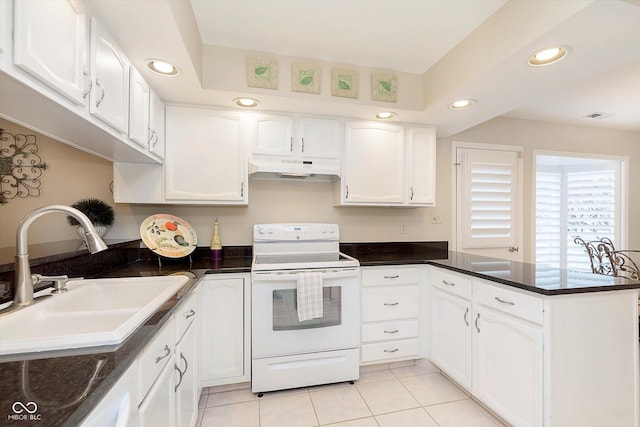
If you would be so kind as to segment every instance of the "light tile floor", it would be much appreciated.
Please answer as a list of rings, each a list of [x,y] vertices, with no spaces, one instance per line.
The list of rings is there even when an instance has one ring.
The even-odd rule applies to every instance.
[[[197,427],[303,427],[320,426],[353,427],[493,427],[504,425],[484,410],[466,394],[440,374],[436,367],[428,363],[416,365],[382,368],[364,369],[355,384],[343,383],[267,393],[260,399],[248,389],[209,393],[203,392],[200,401]]]

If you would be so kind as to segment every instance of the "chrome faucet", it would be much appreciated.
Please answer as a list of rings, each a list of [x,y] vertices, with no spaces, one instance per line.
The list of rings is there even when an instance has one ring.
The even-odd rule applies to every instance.
[[[86,215],[80,211],[74,208],[62,205],[51,205],[34,210],[25,216],[18,225],[16,239],[15,273],[14,290],[14,297],[12,306],[20,307],[30,305],[33,301],[33,290],[34,282],[39,279],[31,274],[28,253],[28,246],[27,235],[29,228],[34,221],[44,215],[53,212],[61,212],[73,217],[78,221],[85,231],[85,239],[89,252],[93,254],[108,249],[103,240],[99,237],[93,225]]]

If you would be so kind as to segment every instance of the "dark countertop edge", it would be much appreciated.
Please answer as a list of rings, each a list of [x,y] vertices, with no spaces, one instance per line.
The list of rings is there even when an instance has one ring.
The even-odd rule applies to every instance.
[[[204,270],[189,270],[194,276],[170,298],[171,305],[156,323],[143,332],[141,330],[145,324],[135,330],[127,340],[134,337],[134,335],[142,333],[144,335],[134,347],[128,350],[128,354],[115,367],[104,379],[100,384],[72,414],[65,422],[62,426],[69,427],[76,427],[81,424],[120,379],[144,349],[149,343],[165,325],[171,316],[175,313],[178,308],[192,293],[197,287],[200,280],[204,275]],[[126,341],[116,348],[123,348]],[[148,320],[154,317],[153,313]]]

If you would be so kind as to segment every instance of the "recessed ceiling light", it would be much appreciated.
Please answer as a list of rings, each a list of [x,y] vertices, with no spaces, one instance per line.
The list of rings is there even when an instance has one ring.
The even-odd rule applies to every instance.
[[[145,61],[148,68],[155,73],[165,76],[177,76],[180,72],[178,68],[174,65],[166,61],[158,59],[149,59]]]
[[[239,98],[236,98],[233,100],[236,105],[243,107],[250,108],[255,107],[259,105],[259,101],[252,98],[243,97]]]
[[[548,48],[540,50],[534,53],[529,59],[528,63],[532,66],[542,66],[552,64],[562,59],[566,56],[568,52],[568,48],[558,46],[556,47]]]
[[[379,119],[383,119],[384,120],[393,118],[397,115],[396,114],[395,112],[378,112],[375,117]]]
[[[475,105],[476,101],[473,99],[463,99],[452,102],[448,107],[448,108],[452,110],[459,110],[469,108]]]

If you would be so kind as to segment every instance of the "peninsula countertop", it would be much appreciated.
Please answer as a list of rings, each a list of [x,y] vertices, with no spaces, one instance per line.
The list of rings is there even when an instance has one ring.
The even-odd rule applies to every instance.
[[[39,407],[39,412],[48,426],[77,426],[118,380],[142,350],[170,317],[185,296],[189,295],[199,279],[206,274],[250,273],[252,260],[251,247],[229,248],[222,261],[210,260],[207,248],[199,248],[191,257],[179,260],[162,260],[151,254],[136,241],[116,242],[109,246],[113,254],[108,254],[98,262],[88,263],[77,242],[61,245],[72,249],[68,258],[56,251],[55,245],[49,245],[34,262],[34,269],[43,274],[60,274],[73,266],[71,274],[89,277],[121,277],[163,275],[184,272],[193,278],[126,340],[121,345],[113,347],[46,352],[18,355],[0,356],[0,381],[3,391],[0,401],[0,425],[4,425],[15,401],[25,399],[23,372],[28,371],[33,393],[38,396],[78,396],[87,388],[85,371],[93,369],[96,359],[105,359],[102,370],[88,390],[87,395],[72,406],[56,405]],[[341,243],[341,251],[358,259],[362,267],[416,264],[429,264],[544,295],[551,296],[560,294],[640,289],[640,283],[606,276],[595,275],[590,272],[543,268],[532,264],[488,258],[448,251],[446,242],[403,242],[399,243]],[[10,264],[0,262],[0,280],[6,280],[12,273]],[[79,271],[82,265],[99,265],[100,273]],[[47,251],[53,251],[54,255],[47,255]]]

